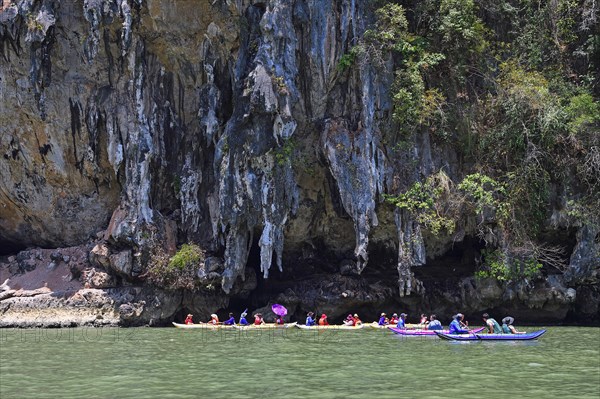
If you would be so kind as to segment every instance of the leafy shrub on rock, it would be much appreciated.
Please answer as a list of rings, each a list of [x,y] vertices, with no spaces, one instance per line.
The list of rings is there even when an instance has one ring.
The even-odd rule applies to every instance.
[[[166,255],[162,249],[155,251],[152,257],[147,274],[148,279],[151,283],[164,288],[171,289],[195,289],[197,280],[197,271],[199,267],[205,260],[205,253],[197,244],[183,244],[179,250],[170,258]]]

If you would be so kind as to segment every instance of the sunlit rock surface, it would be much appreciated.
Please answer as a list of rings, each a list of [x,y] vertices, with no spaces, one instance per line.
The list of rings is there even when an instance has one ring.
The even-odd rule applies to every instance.
[[[204,315],[246,302],[258,309],[276,298],[289,301],[297,315],[318,306],[336,316],[353,307],[376,312],[383,306],[414,311],[477,312],[483,309],[514,310],[534,320],[598,319],[599,289],[598,230],[593,226],[578,226],[569,233],[570,265],[560,276],[505,289],[471,278],[479,260],[462,242],[475,234],[466,227],[456,237],[436,241],[425,235],[413,219],[383,201],[383,194],[394,194],[442,166],[454,177],[462,173],[452,150],[433,148],[426,135],[416,135],[407,156],[399,157],[384,138],[390,119],[391,64],[378,67],[362,60],[346,70],[339,67],[341,57],[361,38],[373,18],[369,2],[350,0],[226,0],[204,1],[143,0],[16,0],[0,12],[0,252],[4,276],[25,276],[42,266],[18,252],[29,247],[84,247],[90,259],[74,279],[83,285],[60,300],[43,293],[22,297],[5,294],[1,309],[12,312],[39,296],[42,309],[65,308],[88,296],[99,310],[81,316],[74,324],[107,323],[130,325],[167,322],[185,309]],[[217,274],[220,286],[197,292],[166,291],[146,285],[143,278],[150,258],[149,232],[154,232],[170,255],[179,243],[196,242],[210,254],[214,266],[198,265],[198,278],[212,281]],[[3,325],[19,324],[4,312]]]

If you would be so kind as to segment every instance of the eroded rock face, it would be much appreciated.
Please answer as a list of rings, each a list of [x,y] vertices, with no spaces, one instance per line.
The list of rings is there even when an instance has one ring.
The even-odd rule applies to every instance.
[[[344,298],[336,285],[296,288],[298,313],[312,306],[323,307],[335,317],[348,307],[374,307],[393,302],[414,309],[491,308],[509,305],[548,309],[562,318],[570,308],[598,318],[597,307],[585,305],[583,298],[598,298],[598,230],[591,226],[580,226],[565,279],[537,281],[528,289],[476,283],[457,275],[455,287],[438,288],[437,282],[420,282],[414,273],[447,253],[448,268],[470,267],[471,275],[479,259],[454,259],[453,245],[475,233],[464,228],[460,235],[433,243],[410,216],[382,203],[382,194],[395,193],[444,165],[450,176],[462,175],[452,150],[434,148],[427,135],[418,133],[402,159],[383,138],[389,126],[392,59],[380,68],[363,59],[346,70],[339,68],[340,59],[361,38],[373,16],[368,2],[344,0],[252,1],[87,0],[80,2],[49,0],[17,0],[0,14],[0,255],[30,246],[49,247],[89,245],[90,269],[76,267],[70,275],[93,288],[120,289],[121,283],[142,286],[153,243],[158,240],[168,254],[174,254],[177,244],[194,241],[207,250],[212,260],[198,269],[197,276],[208,284],[219,280],[217,291],[191,293],[167,292],[149,302],[150,290],[110,304],[111,320],[155,322],[170,317],[179,305],[206,317],[212,308],[227,307],[231,296],[251,296],[258,279],[311,268],[331,274],[324,280],[349,287]],[[31,253],[23,251],[7,264],[11,275],[31,273],[40,267]],[[43,266],[60,270],[68,262],[57,257]],[[47,299],[48,309],[60,303]],[[109,303],[99,294],[97,303]]]

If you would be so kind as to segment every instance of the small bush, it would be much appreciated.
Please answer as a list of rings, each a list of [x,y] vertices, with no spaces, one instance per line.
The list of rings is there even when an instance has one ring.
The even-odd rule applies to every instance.
[[[170,258],[164,252],[161,247],[156,250],[152,257],[147,274],[148,280],[153,284],[168,289],[192,289],[196,287],[197,278],[196,274],[199,266],[205,260],[205,253],[200,247],[194,244],[183,244],[177,253]]]

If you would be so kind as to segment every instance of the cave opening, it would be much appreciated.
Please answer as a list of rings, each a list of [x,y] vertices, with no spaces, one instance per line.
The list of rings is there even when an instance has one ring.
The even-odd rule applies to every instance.
[[[433,258],[428,258],[425,265],[411,268],[417,278],[425,284],[443,281],[456,281],[460,279],[474,275],[481,260],[481,252],[485,247],[485,242],[475,237],[467,236],[461,241],[454,243],[451,248],[441,255]]]
[[[0,256],[3,256],[15,254],[27,248],[25,245],[16,243],[12,241],[4,240],[0,239]]]

